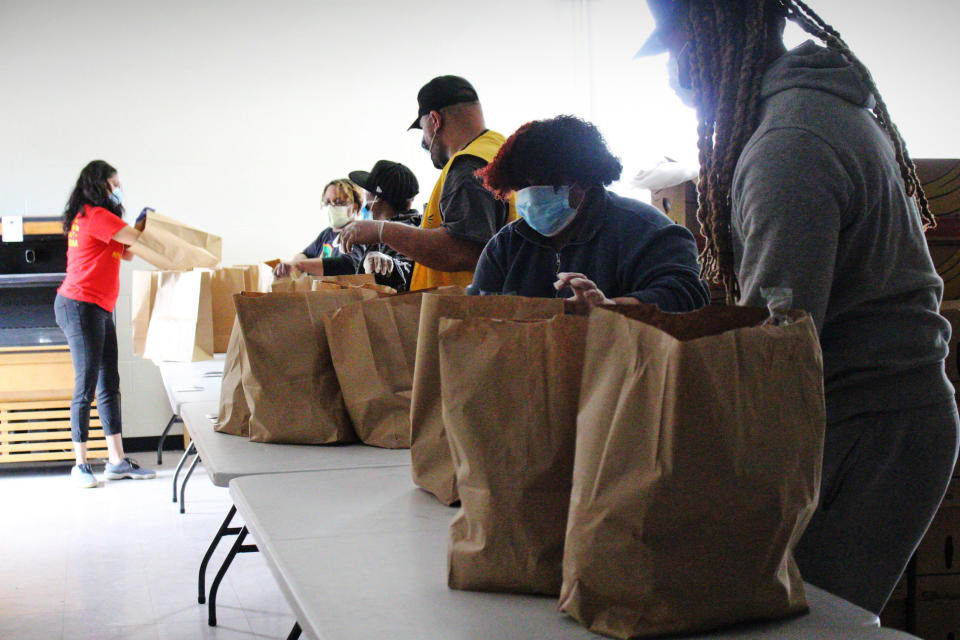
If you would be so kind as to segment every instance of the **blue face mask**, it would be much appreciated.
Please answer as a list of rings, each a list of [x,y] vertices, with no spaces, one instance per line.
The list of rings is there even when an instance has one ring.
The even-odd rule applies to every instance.
[[[533,186],[516,191],[516,206],[519,214],[533,230],[547,237],[555,236],[566,228],[573,221],[578,211],[569,205],[569,186]]]
[[[123,195],[120,186],[112,190],[109,197],[115,204],[120,205],[123,199]]]
[[[369,207],[369,203],[365,203],[359,212],[358,217],[359,219],[366,220],[372,219],[372,214]]]

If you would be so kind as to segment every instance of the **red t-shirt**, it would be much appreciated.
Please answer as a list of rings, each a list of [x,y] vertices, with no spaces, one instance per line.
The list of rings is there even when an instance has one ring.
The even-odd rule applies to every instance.
[[[105,208],[85,205],[82,212],[75,217],[68,238],[66,277],[57,292],[61,295],[74,300],[96,304],[111,313],[116,305],[119,291],[119,272],[124,246],[111,238],[126,225],[122,219]]]

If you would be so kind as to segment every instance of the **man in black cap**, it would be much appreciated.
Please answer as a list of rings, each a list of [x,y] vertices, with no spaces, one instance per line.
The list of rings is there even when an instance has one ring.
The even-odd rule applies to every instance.
[[[341,240],[348,251],[353,244],[382,242],[416,261],[410,289],[415,290],[445,285],[469,286],[478,260],[487,241],[506,223],[517,217],[512,201],[497,200],[473,173],[491,161],[505,140],[501,134],[487,129],[476,91],[468,81],[458,76],[441,76],[433,79],[421,88],[418,94],[418,115],[409,128],[423,129],[422,147],[429,153],[434,166],[442,171],[429,200],[419,229],[389,222],[377,225],[370,221],[354,221],[345,228]]]
[[[413,172],[402,164],[386,160],[379,160],[370,171],[353,171],[349,173],[350,180],[366,190],[366,203],[377,231],[377,240],[367,244],[361,262],[364,273],[376,273],[376,283],[392,287],[399,292],[408,290],[414,264],[412,260],[380,240],[383,228],[388,222],[406,225],[416,228],[421,224],[421,216],[412,206],[413,199],[419,192],[419,184]]]

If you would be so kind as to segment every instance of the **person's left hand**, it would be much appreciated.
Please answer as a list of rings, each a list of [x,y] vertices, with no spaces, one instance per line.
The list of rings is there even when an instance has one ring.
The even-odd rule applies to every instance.
[[[615,304],[613,300],[607,298],[594,282],[587,278],[584,274],[572,272],[558,273],[558,279],[553,285],[558,291],[568,286],[574,291],[573,303],[579,311],[585,311],[591,306],[597,306],[609,304]]]
[[[375,243],[378,239],[378,226],[377,221],[369,220],[352,220],[345,225],[340,233],[341,250],[345,253],[349,253],[355,245],[363,245]]]
[[[375,273],[380,275],[387,276],[394,270],[394,262],[391,257],[381,252],[374,251],[367,253],[363,261],[364,273]]]

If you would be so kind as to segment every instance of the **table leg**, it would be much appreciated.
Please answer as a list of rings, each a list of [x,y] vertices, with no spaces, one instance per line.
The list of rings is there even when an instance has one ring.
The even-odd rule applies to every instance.
[[[173,477],[173,495],[172,502],[177,503],[177,482],[179,474],[187,458],[194,452],[196,452],[195,444],[191,442],[191,445],[185,449],[184,453],[181,457],[179,462],[175,470],[175,473]]]
[[[185,488],[200,459],[199,452],[194,458],[180,486],[180,512],[181,514],[185,513]]]
[[[287,640],[296,640],[300,638],[301,634],[301,630],[300,626],[298,622],[296,622],[288,635]]]
[[[255,545],[245,545],[243,543],[248,533],[246,526],[242,526],[222,565],[218,571],[211,586],[208,603],[208,626],[216,626],[216,599],[219,586],[227,570],[238,553],[258,552],[258,547]]]
[[[162,452],[164,443],[168,433],[174,424],[181,421],[179,415],[173,414],[168,422],[161,435],[159,440],[157,452],[157,463],[158,465],[162,464]]]
[[[203,605],[206,601],[205,582],[205,575],[208,564],[216,547],[224,536],[229,535],[239,535],[241,528],[229,526],[236,513],[236,508],[233,504],[228,511],[227,515],[213,539],[204,556],[200,566],[198,580],[198,602]]]

